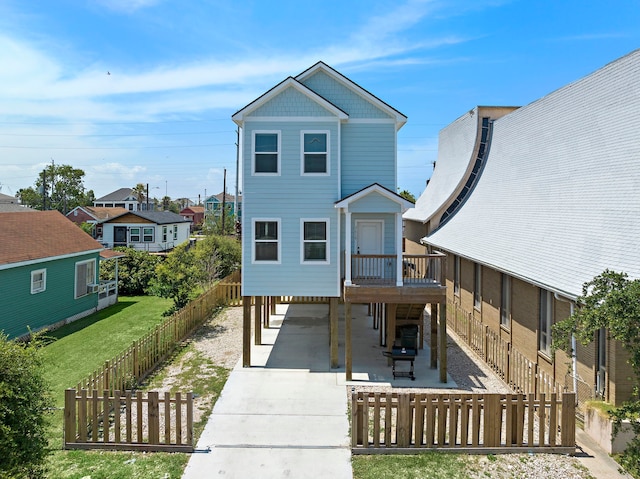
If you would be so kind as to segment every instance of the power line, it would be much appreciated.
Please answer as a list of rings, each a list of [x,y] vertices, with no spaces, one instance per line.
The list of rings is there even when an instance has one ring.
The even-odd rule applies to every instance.
[[[17,133],[0,133],[0,136],[19,137],[76,137],[80,138],[85,137],[134,137],[157,136],[203,135],[208,135],[222,133],[235,133],[235,131],[229,130],[222,130],[220,131],[185,132],[175,133],[148,133],[126,134],[35,134],[27,133],[29,134]]]

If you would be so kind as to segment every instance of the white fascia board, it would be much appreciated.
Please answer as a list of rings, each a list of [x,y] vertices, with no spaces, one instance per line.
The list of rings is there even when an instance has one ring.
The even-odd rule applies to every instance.
[[[275,97],[287,88],[292,87],[332,113],[342,121],[348,120],[348,115],[343,111],[325,99],[320,96],[298,81],[291,77],[289,77],[278,85],[267,92],[233,115],[232,119],[238,126],[242,126],[246,116]]]
[[[377,184],[374,184],[334,204],[334,208],[347,208],[349,204],[358,200],[374,192],[378,193],[390,200],[401,205],[403,212],[411,208],[414,204],[398,195],[394,194],[385,188]]]
[[[104,250],[106,248],[99,248],[101,249],[90,250],[50,257],[39,258],[31,260],[29,260],[13,263],[9,263],[0,265],[0,270],[4,270],[18,267],[27,266],[40,263],[63,259],[70,258],[93,253],[98,253]]]
[[[295,77],[296,80],[301,81],[313,75],[316,71],[321,70],[333,78],[344,86],[368,101],[372,103],[395,119],[396,127],[398,131],[407,121],[407,117],[402,114],[389,105],[385,103],[351,80],[345,77],[341,74],[321,61],[304,72]]]

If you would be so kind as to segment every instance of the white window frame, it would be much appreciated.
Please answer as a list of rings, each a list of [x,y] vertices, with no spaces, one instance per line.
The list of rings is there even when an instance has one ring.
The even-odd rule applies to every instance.
[[[74,298],[78,299],[90,294],[88,286],[91,284],[95,284],[96,278],[96,259],[89,259],[91,260],[80,261],[75,263],[74,274],[75,274],[74,289]],[[87,265],[88,264],[93,264],[93,275],[87,275],[85,279],[86,282],[84,290],[84,294],[78,294],[78,290],[79,284],[78,279],[78,268],[83,265]]]
[[[330,264],[330,222],[329,218],[300,218],[300,264],[317,265],[323,265]],[[325,223],[325,240],[306,240],[304,236],[305,223]],[[305,259],[305,243],[325,243],[325,260],[309,260]]]
[[[173,240],[176,241],[178,240],[178,225],[174,225],[173,230]]]
[[[252,241],[252,264],[281,264],[281,252],[282,240],[283,234],[281,226],[281,218],[254,218],[252,221],[251,243]],[[256,243],[261,242],[275,242],[277,243],[277,260],[256,260]],[[256,240],[256,223],[273,222],[277,223],[277,236],[276,240]]]
[[[502,273],[501,278],[501,295],[500,318],[500,324],[503,328],[510,329],[511,325],[511,295],[512,283],[511,278],[507,273]]]
[[[167,243],[168,239],[168,229],[166,225],[165,224],[162,228],[162,243]]]
[[[481,310],[482,304],[482,265],[478,263],[474,263],[474,309]]]
[[[134,242],[138,243],[141,242],[141,228],[139,227],[131,227],[130,230],[130,242]],[[134,230],[136,230],[139,232],[136,234],[134,234]],[[137,236],[138,239],[136,240],[135,241],[134,236]]]
[[[551,356],[551,344],[552,340],[551,333],[551,328],[553,323],[554,311],[554,296],[552,292],[544,289],[540,289],[539,327],[538,338],[538,351],[549,357]]]
[[[155,232],[155,228],[151,227],[143,227],[142,230],[142,242],[147,243],[152,243],[154,242]],[[150,230],[150,234],[149,235],[145,233],[145,230]],[[152,237],[151,238],[151,239],[147,241],[146,237],[148,236]]]
[[[252,165],[251,171],[253,176],[280,176],[281,172],[281,158],[282,154],[281,141],[281,130],[254,130],[252,134],[251,161]],[[277,160],[277,165],[276,172],[256,172],[256,152],[255,150],[256,138],[258,134],[277,134],[277,152],[258,152],[261,153],[276,154]]]
[[[300,171],[302,176],[330,176],[330,130],[302,130],[300,133],[300,148],[301,154]],[[305,147],[304,136],[306,134],[322,134],[326,135],[326,152],[305,152],[304,147]],[[326,170],[325,172],[305,172],[305,156],[307,153],[312,154],[325,154]]]
[[[31,271],[31,294],[35,294],[43,292],[46,290],[46,269],[39,269],[37,270]],[[42,279],[37,281],[36,276],[42,274]],[[36,283],[41,283],[36,287]]]

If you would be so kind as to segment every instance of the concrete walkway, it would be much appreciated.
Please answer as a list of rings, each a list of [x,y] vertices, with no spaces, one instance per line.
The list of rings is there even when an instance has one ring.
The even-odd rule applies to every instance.
[[[416,358],[416,380],[394,379],[377,339],[379,332],[372,329],[364,307],[354,307],[353,368],[353,382],[346,383],[344,368],[331,371],[329,361],[328,311],[326,305],[278,305],[277,314],[271,317],[270,328],[262,331],[263,346],[252,346],[251,368],[243,368],[241,360],[232,371],[183,475],[183,479],[200,479],[212,477],[239,478],[313,478],[352,479],[351,456],[347,410],[347,386],[368,383],[389,384],[394,387],[455,388],[456,384],[450,379],[446,385],[439,382],[437,370],[428,368],[428,348]],[[624,479],[629,477],[618,472],[617,465],[583,430],[577,429],[577,457],[593,477],[600,479]],[[340,342],[340,364],[344,362],[344,344]]]
[[[325,305],[304,307],[304,316],[296,317],[289,314],[283,326],[284,314],[288,307],[279,305],[277,315],[271,317],[271,328],[262,330],[263,346],[252,346],[252,368],[242,368],[241,361],[231,373],[220,397],[214,407],[212,414],[183,475],[184,479],[199,479],[211,477],[240,478],[310,478],[325,477],[337,479],[352,479],[351,457],[348,433],[347,399],[343,373],[331,372],[328,355],[328,330],[326,317],[327,309]]]

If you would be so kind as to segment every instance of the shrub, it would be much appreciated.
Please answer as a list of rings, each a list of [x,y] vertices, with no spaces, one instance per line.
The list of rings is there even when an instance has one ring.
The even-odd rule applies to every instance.
[[[144,295],[151,279],[155,274],[155,269],[160,261],[159,257],[152,255],[145,251],[139,251],[133,248],[121,247],[117,247],[113,250],[124,252],[126,256],[117,260],[118,262],[118,291],[120,295],[131,296]],[[100,276],[102,280],[112,279],[114,275],[115,261],[107,261],[100,264]]]
[[[6,335],[0,333],[0,458],[0,478],[36,478],[43,477],[45,471],[44,462],[48,453],[46,430],[47,430],[47,412],[53,403],[44,378],[41,357],[37,348],[37,341],[27,344],[9,341]]]

